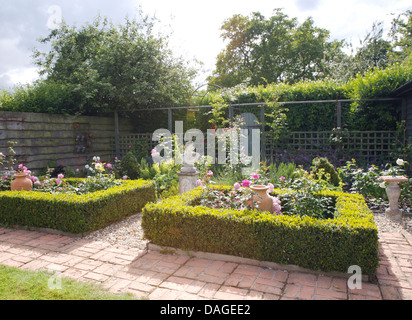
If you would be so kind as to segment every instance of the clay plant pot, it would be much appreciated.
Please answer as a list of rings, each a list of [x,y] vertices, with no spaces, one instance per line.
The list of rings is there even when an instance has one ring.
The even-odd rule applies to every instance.
[[[14,180],[11,182],[10,187],[12,191],[22,191],[20,190],[30,191],[33,189],[33,185],[32,181],[28,176],[28,174],[24,173],[18,173],[14,175]]]
[[[253,201],[257,203],[260,210],[264,211],[268,211],[273,214],[273,201],[272,197],[270,197],[267,191],[268,191],[269,187],[264,185],[252,185],[251,184],[250,189],[254,191],[257,195],[253,195]]]

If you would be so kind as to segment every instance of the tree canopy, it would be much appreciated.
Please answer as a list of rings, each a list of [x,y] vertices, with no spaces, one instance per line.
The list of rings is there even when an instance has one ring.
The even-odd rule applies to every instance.
[[[407,11],[393,19],[391,32],[385,40],[383,33],[383,22],[374,22],[371,30],[360,42],[360,47],[352,54],[345,52],[353,45],[345,40],[330,40],[330,31],[317,27],[310,16],[303,23],[299,23],[296,18],[291,18],[284,14],[281,9],[276,9],[271,17],[266,18],[258,12],[253,13],[249,16],[235,15],[224,21],[221,27],[222,32],[221,36],[227,43],[226,48],[218,55],[215,70],[209,79],[210,83],[226,87],[233,87],[239,84],[256,85],[281,82],[292,84],[300,81],[317,80],[327,78],[338,79],[346,81],[358,75],[364,75],[367,71],[377,68],[385,68],[393,63],[402,61],[411,54],[412,34],[412,11]]]
[[[50,44],[51,50],[46,53],[40,52],[37,48],[34,52],[35,63],[40,67],[40,74],[44,76],[46,84],[55,84],[69,87],[74,97],[77,113],[92,114],[116,110],[133,112],[138,109],[154,108],[165,105],[169,106],[178,105],[184,103],[192,89],[191,80],[196,73],[183,59],[175,57],[168,48],[167,37],[155,35],[152,30],[152,22],[145,18],[141,21],[125,19],[125,23],[117,26],[113,25],[105,18],[97,17],[93,23],[88,23],[78,28],[69,26],[63,22],[58,29],[53,29],[47,37],[40,39],[41,43]]]
[[[340,55],[344,42],[334,41],[329,41],[330,31],[315,26],[312,18],[308,18],[300,25],[296,18],[290,18],[278,8],[269,19],[257,12],[249,16],[235,15],[224,22],[221,28],[223,40],[229,40],[226,49],[217,56],[216,69],[210,80],[214,84],[229,87],[245,82],[252,85],[257,85],[265,83],[284,82],[292,83],[302,80],[314,80],[324,78],[328,68],[327,57]]]

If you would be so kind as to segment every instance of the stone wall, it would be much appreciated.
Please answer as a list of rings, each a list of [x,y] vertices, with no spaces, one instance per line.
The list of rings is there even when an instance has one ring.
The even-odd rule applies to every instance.
[[[31,170],[43,169],[49,166],[69,166],[73,168],[84,166],[91,157],[98,156],[103,160],[109,160],[114,156],[112,143],[115,130],[114,117],[69,116],[31,113],[7,112],[0,112],[0,152],[6,155],[8,154],[8,141],[14,141],[18,143],[14,148],[18,162],[24,164]],[[133,132],[133,126],[130,120],[120,118],[119,123],[119,133],[125,134]]]

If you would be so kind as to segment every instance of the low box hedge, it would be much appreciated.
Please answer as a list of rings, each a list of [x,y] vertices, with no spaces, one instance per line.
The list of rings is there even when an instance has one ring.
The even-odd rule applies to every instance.
[[[336,198],[335,218],[329,219],[321,219],[305,216],[272,215],[268,213],[247,210],[243,211],[223,209],[213,209],[202,206],[194,206],[200,199],[201,190],[197,188],[185,194],[169,198],[157,203],[149,203],[143,208],[142,225],[146,238],[154,244],[182,249],[232,255],[264,261],[295,265],[313,270],[347,272],[351,265],[358,265],[366,276],[375,273],[379,263],[378,252],[378,233],[372,214],[361,195],[329,191],[321,192],[326,196]],[[273,192],[282,193],[281,189]]]
[[[36,191],[0,191],[0,223],[4,225],[17,225],[30,227],[49,228],[75,234],[93,231],[106,226],[127,216],[140,211],[148,202],[156,200],[154,183],[142,180],[126,180],[120,185],[107,189],[81,195],[58,193],[48,193]]]

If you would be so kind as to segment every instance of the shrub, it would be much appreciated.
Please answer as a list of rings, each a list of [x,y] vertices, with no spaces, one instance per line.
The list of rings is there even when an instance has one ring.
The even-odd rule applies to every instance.
[[[252,210],[213,209],[202,206],[192,206],[198,202],[202,191],[199,187],[187,193],[166,199],[158,203],[148,203],[143,210],[142,225],[146,238],[158,245],[176,247],[185,250],[192,250],[234,255],[264,261],[270,261],[282,264],[291,264],[316,270],[347,272],[349,266],[354,265],[360,266],[364,274],[374,274],[378,265],[378,240],[377,229],[373,217],[362,196],[333,191],[323,191],[323,195],[336,198],[335,219],[318,219],[306,216],[273,215]],[[280,194],[281,190],[273,191]]]
[[[71,233],[83,233],[99,229],[134,213],[139,212],[149,201],[155,201],[155,194],[154,183],[142,180],[128,180],[119,185],[108,189],[80,195],[59,193],[51,193],[32,191],[6,191],[0,192],[0,223],[10,225],[18,225],[30,227],[36,227],[49,228]]]
[[[341,183],[341,180],[338,174],[333,165],[329,162],[327,158],[318,157],[314,159],[313,158],[313,162],[312,173],[319,176],[324,180],[328,181],[331,184],[336,187],[339,187]]]
[[[137,179],[139,176],[139,171],[140,165],[132,151],[129,151],[122,159],[120,163],[121,169],[121,175],[125,175],[131,179]]]

